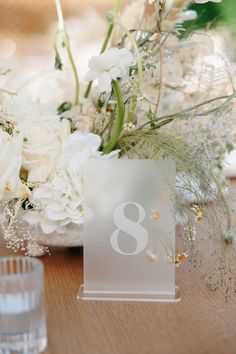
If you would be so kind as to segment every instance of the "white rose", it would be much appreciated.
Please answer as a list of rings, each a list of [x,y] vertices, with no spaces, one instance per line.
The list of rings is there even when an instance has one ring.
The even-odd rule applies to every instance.
[[[9,200],[15,198],[23,198],[27,193],[27,189],[22,183],[19,177],[20,170],[22,165],[22,158],[21,154],[22,150],[22,136],[11,136],[7,133],[0,130],[0,200]]]
[[[28,171],[28,182],[45,182],[54,168],[61,151],[62,141],[66,139],[70,133],[68,120],[64,120],[60,121],[56,115],[41,115],[30,118],[30,116],[17,122],[16,129],[21,132],[24,138],[23,149],[23,168]]]

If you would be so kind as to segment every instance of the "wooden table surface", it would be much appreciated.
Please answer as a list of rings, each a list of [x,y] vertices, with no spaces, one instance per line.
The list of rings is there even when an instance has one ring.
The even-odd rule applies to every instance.
[[[46,288],[46,300],[48,323],[48,348],[45,354],[195,354],[236,354],[236,302],[234,298],[226,304],[224,294],[211,292],[199,277],[198,273],[190,272],[187,264],[177,270],[177,282],[181,290],[181,303],[136,303],[102,302],[77,302],[76,298],[79,287],[83,281],[83,258],[82,249],[60,249],[52,251],[52,255],[42,258],[45,266]],[[13,253],[0,246],[0,256]]]

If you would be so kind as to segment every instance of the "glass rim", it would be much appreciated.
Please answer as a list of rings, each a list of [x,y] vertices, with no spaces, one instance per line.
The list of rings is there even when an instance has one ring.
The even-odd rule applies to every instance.
[[[1,257],[0,258],[0,265],[3,261],[14,260],[26,260],[32,262],[34,265],[32,270],[31,268],[31,270],[18,273],[9,274],[1,275],[0,273],[0,282],[3,278],[4,280],[8,279],[20,277],[27,277],[32,275],[44,269],[44,267],[42,261],[38,259],[27,256],[3,256]]]

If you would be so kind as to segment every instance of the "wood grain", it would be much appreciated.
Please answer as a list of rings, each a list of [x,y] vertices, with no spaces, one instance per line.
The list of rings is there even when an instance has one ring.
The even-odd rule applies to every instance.
[[[48,319],[48,332],[49,344],[45,354],[65,354],[69,353],[92,354],[197,354],[236,354],[236,303],[234,298],[227,304],[222,293],[211,292],[200,278],[197,272],[190,272],[187,265],[177,270],[177,283],[181,289],[181,302],[173,304],[153,303],[77,302],[76,297],[79,287],[83,280],[82,259],[83,261],[82,249],[65,250],[61,249],[54,249],[51,256],[44,257],[46,288],[46,300]],[[12,253],[1,246],[0,251],[1,256]]]

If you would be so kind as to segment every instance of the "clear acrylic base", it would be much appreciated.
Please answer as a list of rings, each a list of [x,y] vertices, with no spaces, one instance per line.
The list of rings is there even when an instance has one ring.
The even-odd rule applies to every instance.
[[[85,300],[89,301],[109,301],[144,302],[180,302],[180,292],[179,287],[176,287],[175,295],[166,294],[148,293],[132,293],[114,292],[110,292],[106,291],[102,292],[90,291],[84,291],[84,285],[81,285],[78,293],[77,298],[80,302]]]

